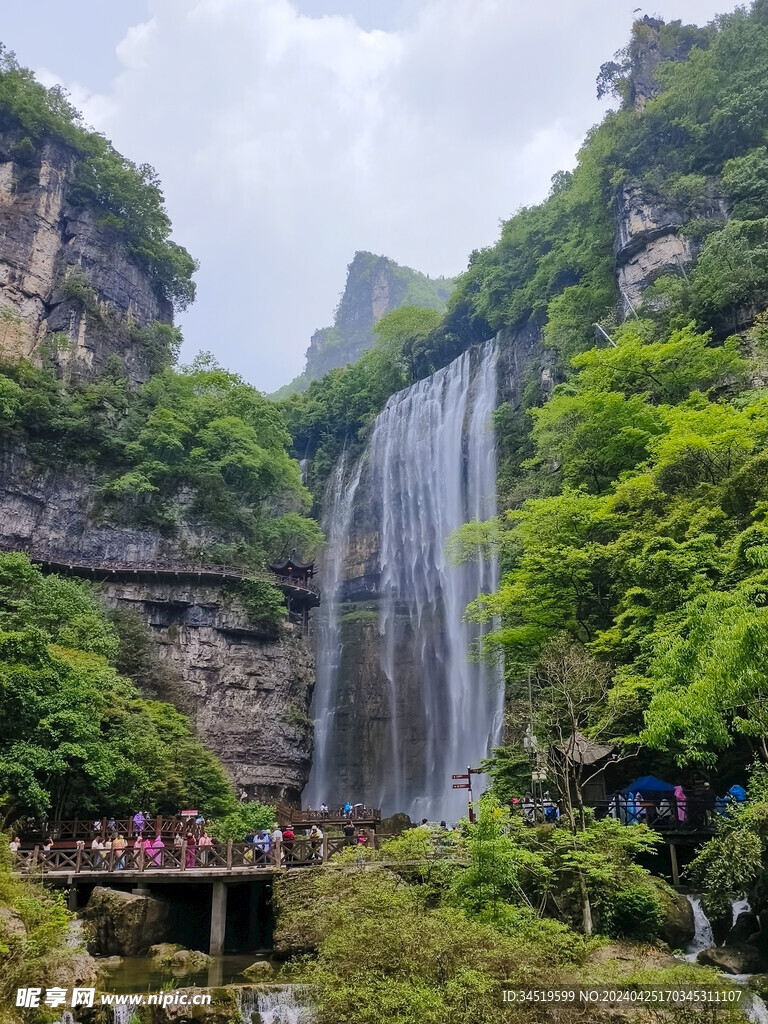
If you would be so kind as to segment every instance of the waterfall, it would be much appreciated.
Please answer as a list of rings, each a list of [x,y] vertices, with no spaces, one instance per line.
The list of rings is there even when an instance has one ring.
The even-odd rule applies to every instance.
[[[112,1008],[112,1024],[127,1024],[135,1013],[135,1008],[126,1002],[116,1002]]]
[[[331,799],[338,787],[332,763],[332,748],[338,698],[339,669],[342,648],[339,615],[341,586],[344,578],[344,558],[355,499],[361,476],[362,460],[358,463],[348,484],[346,479],[347,461],[345,452],[338,462],[329,484],[330,492],[329,512],[323,523],[328,543],[323,558],[322,581],[323,599],[319,614],[315,693],[314,754],[306,798],[310,806],[318,807],[321,801]]]
[[[432,376],[391,397],[375,424],[370,451],[374,487],[381,498],[380,537],[380,602],[381,666],[389,686],[390,736],[389,771],[380,775],[378,800],[383,809],[407,809],[412,816],[456,820],[466,809],[465,792],[451,790],[451,776],[486,756],[500,726],[502,693],[496,671],[468,658],[480,631],[462,620],[466,606],[478,593],[495,589],[498,577],[495,562],[481,559],[455,568],[446,563],[445,543],[453,530],[473,518],[486,519],[496,514],[496,461],[491,419],[497,396],[495,344],[489,343],[479,350],[469,351]],[[406,678],[405,665],[419,678],[419,699],[414,703]],[[422,745],[422,757],[413,757],[413,743]]]
[[[694,917],[695,931],[694,937],[686,950],[685,959],[695,960],[698,952],[716,945],[711,925],[703,907],[700,896],[686,896],[691,905]]]
[[[257,1013],[256,1020],[261,1024],[311,1024],[314,1018],[309,1008],[297,1002],[297,993],[289,986],[255,992],[243,989],[240,998],[240,1013],[246,1024],[250,1024]]]
[[[445,544],[452,531],[467,521],[492,517],[496,512],[496,460],[491,418],[497,399],[496,349],[490,343],[465,353],[432,376],[392,396],[374,424],[369,447],[353,468],[343,456],[336,468],[326,496],[328,545],[323,565],[323,604],[320,611],[315,713],[315,755],[306,801],[315,807],[321,801],[361,800],[388,813],[403,810],[418,818],[455,820],[466,812],[466,793],[452,789],[451,776],[485,757],[500,731],[503,695],[499,671],[470,657],[482,630],[463,621],[466,605],[480,593],[496,589],[496,561],[485,557],[455,568],[446,561]],[[344,562],[357,566],[357,598],[368,603],[358,614],[355,646],[344,652],[340,609],[343,601],[351,600]],[[378,570],[357,556],[363,534],[378,548]],[[370,610],[378,595],[378,613]]]

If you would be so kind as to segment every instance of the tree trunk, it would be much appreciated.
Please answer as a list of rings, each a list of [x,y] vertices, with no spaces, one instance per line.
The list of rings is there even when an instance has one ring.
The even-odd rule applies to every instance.
[[[582,902],[583,930],[585,935],[590,936],[593,934],[593,925],[591,905],[586,884],[583,873],[579,871],[579,886]]]

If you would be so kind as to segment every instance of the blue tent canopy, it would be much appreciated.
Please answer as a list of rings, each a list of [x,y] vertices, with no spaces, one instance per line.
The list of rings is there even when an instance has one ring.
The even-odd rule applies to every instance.
[[[639,793],[643,795],[662,793],[674,793],[675,786],[651,775],[637,779],[624,788],[621,792],[626,795],[630,793]]]

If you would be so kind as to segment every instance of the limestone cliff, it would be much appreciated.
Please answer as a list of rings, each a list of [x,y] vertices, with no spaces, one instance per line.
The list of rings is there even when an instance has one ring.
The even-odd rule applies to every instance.
[[[20,129],[0,122],[0,356],[25,357],[38,364],[49,360],[67,375],[93,376],[103,371],[115,356],[135,384],[147,380],[158,355],[145,336],[156,322],[171,324],[172,305],[159,293],[148,272],[130,259],[121,233],[87,207],[75,205],[67,198],[79,156],[65,141],[51,136],[33,147]]]
[[[160,658],[177,682],[172,696],[191,716],[202,739],[219,756],[237,787],[251,797],[297,799],[308,777],[313,737],[308,714],[314,680],[314,659],[300,623],[287,622],[277,640],[254,629],[234,592],[187,581],[135,580],[125,576],[101,585],[101,597],[109,607],[137,609],[150,625],[157,641]],[[158,562],[185,562],[178,538],[173,542],[156,531],[112,523],[101,518],[93,476],[85,469],[39,470],[18,445],[0,449],[0,549],[26,551],[76,566],[96,562],[150,566]],[[186,523],[181,530],[181,540],[194,538],[193,524]]]
[[[634,183],[624,185],[617,194],[615,204],[615,262],[617,282],[625,304],[624,314],[629,314],[628,304],[637,305],[641,300],[644,291],[656,278],[671,271],[683,274],[695,261],[702,245],[691,235],[685,233],[684,227],[695,219],[722,222],[726,221],[728,210],[724,198],[718,194],[715,183],[709,181],[704,192],[695,202],[675,200],[644,184]]]
[[[284,397],[288,394],[305,389],[312,380],[318,380],[331,370],[355,362],[374,342],[373,327],[386,314],[407,304],[443,310],[454,286],[454,280],[443,278],[432,279],[410,268],[401,266],[386,257],[358,251],[349,266],[345,288],[335,313],[333,325],[314,331],[307,351],[305,371],[290,384],[278,392],[275,397]]]

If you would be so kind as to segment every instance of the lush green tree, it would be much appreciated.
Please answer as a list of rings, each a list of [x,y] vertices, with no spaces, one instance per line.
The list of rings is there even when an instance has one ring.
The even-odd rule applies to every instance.
[[[141,808],[174,814],[182,804],[198,806],[206,813],[224,814],[234,808],[234,794],[219,762],[195,737],[188,719],[168,704],[142,698],[132,683],[120,676],[110,662],[120,660],[119,637],[105,611],[100,608],[87,585],[42,574],[22,555],[0,555],[0,813],[7,824],[23,814],[56,818],[93,813],[125,814]]]
[[[732,900],[748,892],[756,905],[762,904],[768,892],[768,775],[765,764],[753,766],[748,789],[748,800],[742,804],[732,804],[726,814],[717,816],[715,836],[704,845],[688,869],[691,878],[704,894],[707,908],[716,915],[730,913]]]

